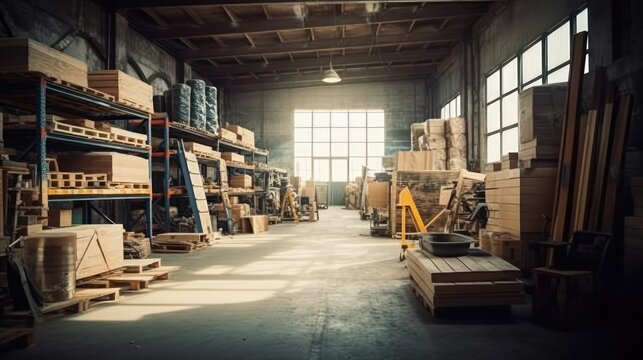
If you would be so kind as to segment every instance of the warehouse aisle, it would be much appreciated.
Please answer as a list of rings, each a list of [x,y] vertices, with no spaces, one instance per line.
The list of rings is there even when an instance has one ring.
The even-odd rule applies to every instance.
[[[271,226],[269,233],[256,236],[245,235],[225,238],[211,248],[189,254],[162,255],[163,265],[177,265],[182,267],[169,281],[156,282],[146,292],[123,295],[119,302],[101,304],[80,315],[50,318],[37,329],[35,347],[3,354],[3,359],[70,358],[245,359],[427,359],[491,358],[495,359],[576,358],[573,348],[591,355],[594,339],[581,332],[573,335],[545,330],[528,322],[529,306],[514,308],[514,322],[435,321],[421,306],[410,291],[407,271],[397,259],[399,244],[395,240],[369,237],[368,222],[359,220],[357,212],[334,207],[320,212],[320,222]]]

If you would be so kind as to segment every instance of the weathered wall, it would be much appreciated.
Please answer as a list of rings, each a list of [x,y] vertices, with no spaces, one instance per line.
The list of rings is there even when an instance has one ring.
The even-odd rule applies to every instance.
[[[386,128],[386,154],[392,154],[398,150],[408,150],[410,146],[410,124],[426,119],[426,96],[424,79],[409,81],[396,81],[364,84],[332,85],[305,88],[238,92],[229,89],[225,105],[227,113],[224,121],[241,125],[255,131],[257,146],[270,149],[270,164],[291,170],[293,166],[293,133],[294,109],[381,109],[385,110]]]
[[[108,67],[109,41],[109,13],[95,2],[86,0],[63,1],[31,0],[20,1],[0,0],[0,37],[29,37],[57,49],[86,62],[90,71],[104,69]],[[115,68],[152,84],[157,94],[168,88],[170,84],[176,82],[176,60],[167,53],[130,28],[122,16],[116,14],[115,43],[116,62]]]

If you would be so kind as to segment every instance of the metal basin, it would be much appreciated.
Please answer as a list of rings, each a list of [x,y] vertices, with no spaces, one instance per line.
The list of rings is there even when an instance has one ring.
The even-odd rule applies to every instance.
[[[471,238],[471,237],[455,233],[428,232],[420,235],[420,248],[429,252],[437,256],[445,257],[462,256],[468,255],[468,250],[475,239]]]

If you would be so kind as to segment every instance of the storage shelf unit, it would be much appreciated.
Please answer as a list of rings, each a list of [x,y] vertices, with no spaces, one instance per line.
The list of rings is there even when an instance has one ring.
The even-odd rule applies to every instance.
[[[151,121],[153,135],[160,138],[161,142],[156,145],[152,152],[152,158],[158,160],[163,159],[163,182],[160,193],[156,192],[152,196],[158,201],[162,201],[164,212],[161,226],[165,227],[169,232],[170,226],[170,199],[177,198],[186,198],[187,194],[170,194],[169,185],[171,174],[170,161],[176,158],[176,150],[170,148],[171,139],[180,139],[200,143],[218,151],[228,151],[240,154],[254,162],[261,158],[267,164],[269,157],[269,150],[250,148],[221,139],[216,135],[171,122],[165,115],[160,118],[153,117]],[[228,178],[232,172],[236,172],[253,175],[258,172],[264,173],[265,169],[256,169],[254,165],[226,162]],[[225,191],[229,196],[251,196],[256,207],[261,196],[265,197],[268,190],[262,191],[243,192]],[[217,172],[221,162],[217,159],[197,157],[203,173],[207,167],[213,167]],[[221,190],[213,192],[206,192],[206,197],[221,197]]]
[[[112,101],[89,89],[61,84],[43,74],[31,73],[0,74],[0,107],[20,113],[35,114],[37,120],[33,126],[33,142],[26,145],[18,156],[18,160],[34,149],[37,155],[36,164],[36,182],[41,184],[41,190],[46,188],[48,165],[46,161],[49,141],[54,149],[60,145],[72,149],[89,151],[94,150],[110,150],[131,153],[150,159],[150,150],[136,147],[78,136],[53,132],[47,129],[46,116],[48,114],[71,118],[83,118],[98,121],[137,120],[147,136],[148,143],[151,143],[151,131],[148,112]],[[47,197],[49,202],[72,201],[83,202],[86,217],[90,209],[94,209],[104,218],[109,219],[92,206],[91,201],[126,200],[126,212],[125,217],[129,220],[130,201],[145,201],[146,228],[148,235],[152,234],[151,211],[151,193],[141,194],[128,194],[124,189],[114,194],[83,194],[57,195],[55,190]],[[137,224],[125,224],[126,229]],[[151,174],[151,161],[147,162]],[[6,128],[6,133],[12,130]],[[85,218],[86,223],[90,218]]]

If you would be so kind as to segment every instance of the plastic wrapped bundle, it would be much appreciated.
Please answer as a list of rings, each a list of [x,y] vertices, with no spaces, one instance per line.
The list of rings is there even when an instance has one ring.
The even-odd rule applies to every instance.
[[[184,84],[176,84],[172,86],[171,106],[171,115],[170,117],[171,121],[180,123],[186,125],[190,126],[190,105],[191,91],[190,87]]]
[[[422,123],[415,123],[411,124],[411,150],[414,151],[418,151],[420,150],[419,141],[419,137],[420,137],[425,134],[424,133],[424,124]]]
[[[206,128],[206,108],[205,83],[203,80],[194,79],[190,80],[186,80],[186,84],[191,88],[190,109],[190,126],[198,129],[205,130]]]
[[[154,95],[153,98],[153,104],[154,112],[157,113],[165,112],[165,96],[163,95]]]
[[[218,122],[217,91],[216,87],[210,86],[206,86],[205,90],[206,106],[206,131],[213,133],[217,132],[219,126]]]

